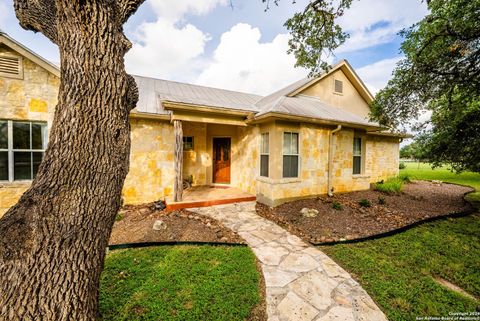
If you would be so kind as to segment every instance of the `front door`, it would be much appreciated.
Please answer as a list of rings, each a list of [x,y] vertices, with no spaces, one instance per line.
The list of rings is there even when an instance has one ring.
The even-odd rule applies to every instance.
[[[231,153],[231,138],[213,138],[213,183],[230,183],[230,175]]]

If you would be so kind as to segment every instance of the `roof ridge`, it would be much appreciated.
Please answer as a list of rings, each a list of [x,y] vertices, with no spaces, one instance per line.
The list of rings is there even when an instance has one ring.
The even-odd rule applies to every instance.
[[[195,84],[191,83],[172,80],[170,80],[148,76],[144,76],[135,74],[131,74],[132,76],[151,79],[154,80],[162,81],[179,84],[184,85],[194,86],[203,88],[219,90],[227,92],[229,92],[237,94],[242,94],[260,97],[260,99],[265,96],[263,96],[256,94],[239,91],[232,90],[215,87],[213,87],[202,85]]]

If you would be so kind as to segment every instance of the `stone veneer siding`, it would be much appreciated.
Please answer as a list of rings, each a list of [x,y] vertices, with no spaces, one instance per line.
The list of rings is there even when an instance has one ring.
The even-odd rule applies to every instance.
[[[23,79],[18,79],[0,76],[0,119],[11,120],[45,121],[50,129],[53,118],[55,107],[57,103],[58,90],[60,82],[59,78],[49,72],[26,58],[23,58]],[[15,182],[14,183],[4,182],[0,182],[0,217],[12,206],[17,202],[19,198],[26,190],[30,186],[30,182]],[[0,45],[0,52],[19,56],[4,45]]]
[[[278,123],[270,128],[270,136],[273,132],[273,143],[280,147],[276,149],[272,156],[272,136],[270,142],[270,178],[257,177],[257,197],[259,201],[270,206],[276,206],[288,201],[296,199],[326,194],[328,183],[328,168],[329,134],[331,128],[308,124],[301,124],[297,125]],[[399,139],[397,138],[367,135],[364,133],[357,133],[352,129],[343,129],[337,133],[336,146],[333,168],[333,186],[336,193],[370,189],[370,184],[399,174]],[[298,178],[281,178],[283,134],[284,131],[299,132],[299,142],[300,164]],[[364,150],[363,157],[363,172],[359,175],[353,175],[353,139],[355,135],[362,137]]]
[[[130,165],[129,172],[126,178],[122,194],[124,204],[139,204],[151,202],[162,199],[173,192],[174,172],[174,135],[173,126],[168,122],[155,120],[139,119],[131,119],[131,144]]]

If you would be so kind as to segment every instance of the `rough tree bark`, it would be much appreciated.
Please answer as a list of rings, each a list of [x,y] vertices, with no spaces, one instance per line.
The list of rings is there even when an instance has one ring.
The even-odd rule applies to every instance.
[[[138,92],[133,78],[125,73],[123,56],[132,45],[123,35],[122,25],[144,0],[14,0],[15,11],[22,27],[44,34],[59,47],[61,59],[61,82],[56,110],[46,153],[35,180],[16,205],[10,209],[0,221],[0,320],[96,320],[98,288],[106,248],[116,214],[121,204],[121,191],[128,168],[130,141],[129,113],[138,100]]]

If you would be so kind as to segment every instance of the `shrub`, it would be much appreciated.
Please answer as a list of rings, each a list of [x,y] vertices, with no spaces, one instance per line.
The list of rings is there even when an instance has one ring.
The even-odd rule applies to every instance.
[[[122,220],[123,219],[123,215],[119,213],[118,213],[115,218],[115,221],[118,222]]]
[[[380,196],[379,198],[378,196],[378,202],[380,205],[384,205],[386,204],[386,200],[385,197]]]
[[[399,169],[401,170],[406,168],[407,167],[405,163],[406,162],[400,162],[399,165]]]
[[[370,201],[366,199],[363,199],[359,201],[358,204],[362,207],[371,207],[371,205]]]
[[[375,185],[375,189],[381,192],[389,194],[398,193],[402,190],[404,182],[401,178],[397,177],[393,178],[391,178],[386,181],[382,183],[378,183]]]
[[[411,181],[409,174],[405,173],[401,173],[399,176],[400,179],[405,183],[410,183]]]
[[[343,210],[343,206],[339,203],[337,202],[333,202],[333,206],[332,204],[333,209],[338,210]]]

